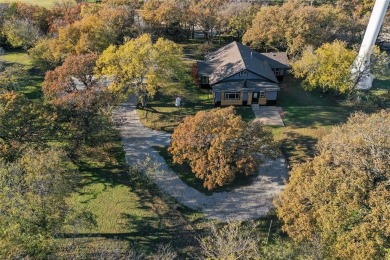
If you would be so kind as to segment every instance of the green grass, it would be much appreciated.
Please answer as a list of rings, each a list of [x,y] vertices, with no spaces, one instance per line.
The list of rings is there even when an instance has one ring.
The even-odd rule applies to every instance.
[[[374,91],[375,89],[390,90],[390,75],[383,75],[379,77],[374,79],[373,86]]]
[[[0,55],[0,61],[5,62],[5,63],[10,65],[13,64],[19,64],[27,67],[28,68],[32,68],[32,61],[28,54],[26,52],[22,51],[9,51],[4,54]]]
[[[381,109],[377,106],[372,106],[363,104],[359,105],[348,103],[337,97],[319,92],[308,92],[303,89],[299,80],[295,79],[289,74],[284,81],[277,105],[281,106],[284,112],[282,117],[286,127],[282,128],[274,128],[273,131],[275,140],[279,143],[282,151],[291,165],[298,162],[306,161],[315,155],[315,146],[319,138],[328,133],[332,126],[345,123],[350,115],[358,111],[371,113]]]
[[[29,3],[27,4],[29,4],[42,6],[47,8],[52,6],[54,2],[54,0],[23,0],[19,2]],[[11,0],[0,0],[0,3],[12,3],[17,1]]]
[[[157,187],[153,185],[138,172],[128,170],[119,134],[116,130],[112,129],[101,134],[101,143],[91,146],[85,146],[78,152],[79,156],[76,162],[81,175],[81,180],[77,189],[68,200],[73,209],[80,211],[90,211],[95,217],[97,226],[82,226],[77,228],[77,240],[82,242],[84,248],[94,248],[102,242],[121,246],[124,250],[133,243],[137,244],[138,249],[149,253],[153,252],[158,244],[166,244],[172,242],[172,246],[177,249],[182,256],[190,253],[195,242],[192,232],[185,232],[191,224],[187,222],[198,222],[203,217],[197,213],[181,207],[181,213],[176,208],[176,202],[160,193]],[[74,229],[73,227],[65,227],[65,237],[72,237]]]
[[[29,55],[24,51],[18,50],[20,51],[10,51],[0,56],[0,62],[4,62],[6,66],[10,66],[16,64],[22,65],[28,74],[28,78],[24,80],[24,82],[17,88],[18,92],[24,93],[27,97],[33,99],[41,97],[42,95],[41,87],[44,79],[44,75],[43,72],[33,67],[33,63]]]
[[[142,109],[138,109],[137,112],[142,123],[149,128],[173,132],[174,128],[182,121],[185,116],[197,114],[196,112],[212,108],[212,97],[210,91],[200,89],[193,85],[190,85],[186,87],[174,85],[172,87],[161,89],[154,99],[148,103],[147,107]],[[182,99],[182,107],[175,107],[175,100],[179,95]]]

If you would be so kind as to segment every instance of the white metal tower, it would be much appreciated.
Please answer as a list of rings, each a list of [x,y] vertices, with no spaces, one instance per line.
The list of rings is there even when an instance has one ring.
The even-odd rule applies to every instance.
[[[356,88],[359,89],[370,89],[374,78],[370,71],[370,58],[377,38],[381,27],[383,23],[384,19],[390,0],[376,0],[365,34],[361,45],[359,53],[352,67],[351,71],[355,80],[357,81]]]

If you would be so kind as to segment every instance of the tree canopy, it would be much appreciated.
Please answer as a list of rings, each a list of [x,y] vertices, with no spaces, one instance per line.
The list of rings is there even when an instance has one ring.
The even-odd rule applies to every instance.
[[[352,91],[354,86],[352,80],[351,67],[357,55],[356,51],[348,49],[345,42],[336,41],[332,43],[326,43],[314,51],[312,47],[307,47],[303,52],[301,58],[293,62],[292,66],[294,75],[298,78],[304,78],[303,85],[307,90],[312,90],[318,88],[324,91],[332,90],[336,93],[347,93]]]
[[[204,111],[198,112],[194,117],[186,117],[182,123],[175,129],[172,135],[172,140],[169,152],[173,155],[173,159],[175,163],[189,162],[192,170],[196,177],[204,181],[204,186],[210,190],[228,183],[232,182],[238,174],[250,175],[258,172],[259,166],[262,162],[261,155],[266,156],[273,156],[277,153],[272,141],[272,136],[270,132],[265,129],[263,125],[256,123],[247,123],[243,121],[241,117],[235,114],[234,107],[229,107],[222,109],[215,109],[208,111]]]
[[[54,250],[55,240],[55,235],[59,233],[69,212],[65,200],[65,196],[71,192],[74,184],[74,172],[67,163],[66,155],[59,150],[51,149],[47,150],[31,149],[27,149],[20,159],[12,163],[7,163],[2,160],[0,160],[0,251],[0,257],[8,259],[27,258],[31,257],[44,259]]]
[[[142,105],[145,105],[148,98],[154,96],[159,87],[163,87],[167,84],[171,84],[175,80],[183,79],[186,71],[180,46],[171,41],[161,38],[158,39],[156,43],[152,43],[151,35],[144,34],[137,38],[132,39],[117,47],[112,45],[105,50],[97,61],[97,74],[112,78],[112,82],[108,88],[115,93],[121,95],[131,93],[136,93],[141,101]]]
[[[334,128],[332,133],[322,139],[318,144],[318,155],[311,161],[294,166],[285,189],[276,201],[277,214],[284,223],[283,228],[291,238],[297,241],[318,240],[322,249],[322,255],[326,258],[353,259],[385,259],[389,257],[390,220],[390,192],[389,187],[390,173],[389,169],[390,161],[390,115],[389,111],[384,110],[371,115],[360,113],[352,115],[346,124]]]
[[[0,93],[0,156],[2,159],[13,160],[19,156],[27,147],[36,145],[39,146],[43,146],[50,138],[53,125],[53,121],[56,116],[41,104],[28,100],[24,95],[13,92],[6,92],[4,93]]]
[[[262,6],[253,21],[251,26],[244,35],[243,42],[248,43],[257,48],[269,48],[279,50],[287,50],[288,53],[294,55],[299,54],[306,45],[312,45],[316,48],[325,42],[331,42],[336,39],[347,41],[352,44],[360,41],[360,34],[363,27],[361,26],[362,20],[357,17],[352,17],[342,6],[336,5],[323,5],[316,7],[297,0],[290,0],[279,6]]]

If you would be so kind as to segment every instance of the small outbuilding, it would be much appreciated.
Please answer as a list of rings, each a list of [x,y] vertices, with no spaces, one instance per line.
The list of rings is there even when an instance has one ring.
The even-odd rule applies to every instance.
[[[276,103],[277,97],[280,90],[279,81],[282,81],[289,68],[287,54],[282,52],[274,53],[259,53],[237,42],[233,42],[207,55],[204,60],[197,63],[197,69],[196,74],[200,87],[211,87],[215,106],[242,105],[250,105],[254,104],[265,105],[271,105]]]

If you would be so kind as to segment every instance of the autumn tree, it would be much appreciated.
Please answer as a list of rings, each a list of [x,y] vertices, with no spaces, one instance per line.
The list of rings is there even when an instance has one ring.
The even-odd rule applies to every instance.
[[[50,32],[54,32],[58,31],[59,28],[67,26],[75,22],[76,21],[81,19],[81,10],[83,5],[82,3],[78,3],[77,4],[75,0],[57,0],[53,2],[53,6],[51,9],[52,15],[50,21]]]
[[[174,162],[181,164],[187,161],[196,177],[204,181],[203,185],[210,190],[215,188],[232,182],[238,174],[249,175],[257,173],[262,162],[261,156],[275,156],[276,150],[272,143],[272,136],[270,132],[265,129],[263,125],[255,123],[245,123],[240,116],[235,115],[234,106],[222,109],[214,109],[210,111],[204,111],[198,112],[194,117],[186,117],[182,123],[176,128],[172,136],[172,141],[169,150],[173,157]]]
[[[360,20],[352,17],[346,13],[344,9],[331,5],[324,5],[317,7],[308,5],[297,0],[290,0],[279,6],[265,6],[260,9],[252,23],[252,25],[244,35],[243,42],[248,43],[257,48],[284,50],[293,55],[299,54],[304,46],[308,45],[312,45],[316,48],[325,42],[330,42],[336,39],[344,40],[353,43],[353,40],[357,40],[356,35],[360,37],[361,29]]]
[[[4,259],[18,259],[23,258],[44,259],[54,252],[56,240],[56,235],[60,232],[69,212],[64,198],[71,192],[76,180],[74,173],[65,155],[62,151],[54,149],[29,149],[24,152],[22,157],[15,162],[9,164],[0,159],[0,257]]]
[[[57,30],[55,38],[47,38],[39,40],[35,46],[29,52],[34,61],[38,66],[42,66],[46,68],[53,69],[64,61],[68,54],[84,54],[92,52],[101,52],[112,44],[117,44],[122,41],[124,37],[132,36],[132,26],[134,23],[134,11],[126,5],[107,4],[100,5],[86,5],[79,10],[78,5],[69,11],[70,18],[66,16],[62,19],[69,19],[58,23],[59,27],[54,26]],[[74,21],[79,14],[80,19]],[[60,25],[65,22],[65,27]]]
[[[387,259],[389,255],[390,221],[390,209],[389,205],[390,199],[389,183],[390,177],[389,167],[390,163],[390,112],[384,110],[371,115],[359,113],[352,115],[346,124],[334,128],[332,132],[318,143],[318,155],[311,161],[300,164],[294,166],[285,189],[276,201],[277,214],[284,223],[283,228],[294,241],[319,240],[324,258],[351,259]]]
[[[6,37],[8,42],[14,47],[22,47],[23,49],[27,49],[34,46],[35,44],[42,35],[42,34],[38,27],[36,26],[30,21],[26,19],[11,19],[6,21],[3,25],[3,32]]]
[[[43,92],[46,100],[58,109],[59,116],[58,118],[62,125],[66,126],[64,130],[73,140],[74,149],[77,148],[91,136],[91,134],[101,129],[95,119],[112,101],[112,94],[105,92],[104,80],[94,75],[94,68],[99,55],[95,53],[89,53],[78,55],[68,55],[63,64],[52,71],[48,71],[45,76],[45,80],[42,87]]]
[[[158,89],[172,83],[173,80],[179,80],[185,78],[185,66],[182,60],[182,50],[178,45],[171,41],[161,38],[158,39],[156,43],[152,42],[151,36],[146,33],[137,38],[129,40],[124,44],[117,47],[112,45],[104,51],[98,60],[96,72],[100,75],[104,75],[112,79],[109,89],[114,93],[121,96],[136,92],[143,106],[145,106],[148,98],[153,97]]]
[[[200,0],[191,6],[191,11],[193,15],[196,20],[197,25],[201,27],[205,36],[207,40],[211,37],[210,33],[218,24],[218,15],[226,0]]]
[[[143,20],[150,28],[153,27],[158,27],[159,25],[159,21],[156,16],[157,10],[161,4],[161,2],[157,0],[152,0],[145,2],[142,8],[141,12],[141,16]]]
[[[345,93],[350,94],[356,91],[355,87],[358,80],[362,75],[362,72],[351,75],[351,69],[357,56],[357,51],[348,49],[345,42],[336,41],[332,43],[326,43],[314,51],[312,47],[307,47],[303,52],[301,57],[292,63],[293,73],[297,78],[303,78],[303,86],[308,90],[320,89],[325,92],[328,91],[333,91],[334,93],[341,94]],[[389,69],[387,65],[390,61],[389,57],[385,52],[381,52],[378,48],[374,48],[371,58],[370,69],[375,76],[387,75],[389,73]],[[356,69],[360,71],[360,67]]]
[[[207,235],[199,239],[203,256],[209,259],[260,259],[260,252],[261,236],[256,228],[258,223],[254,222],[243,223],[236,221],[230,221],[227,223],[220,227],[215,223],[209,224]]]
[[[93,98],[88,95],[96,96],[100,94],[96,91],[101,89],[101,85],[98,84],[99,80],[94,74],[95,63],[99,56],[97,53],[87,53],[89,54],[75,55],[68,55],[63,64],[55,69],[54,71],[48,71],[45,76],[45,80],[42,87],[45,97],[52,103],[58,105],[66,105],[83,106]]]
[[[49,17],[50,15],[48,10],[44,8],[39,6],[22,3],[12,3],[7,8],[4,13],[4,22],[2,26],[2,30],[5,37],[6,37],[9,44],[14,47],[21,47],[25,49],[33,47],[39,38],[43,36],[48,30],[49,24]]]
[[[243,2],[232,2],[228,4],[228,8],[221,10],[221,16],[227,17],[226,26],[229,33],[237,38],[240,42],[244,34],[250,26],[258,10],[258,6]],[[227,15],[224,14],[227,13]]]
[[[337,93],[347,93],[352,91],[354,87],[351,80],[351,67],[357,55],[356,51],[346,48],[346,43],[338,41],[336,41],[331,44],[326,43],[316,50],[310,47],[303,51],[302,57],[293,63],[292,65],[294,77],[304,78],[303,84],[306,89],[311,90],[318,88],[327,91],[331,90]]]

